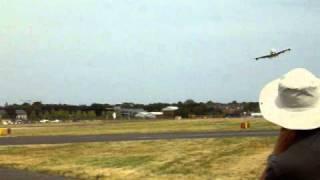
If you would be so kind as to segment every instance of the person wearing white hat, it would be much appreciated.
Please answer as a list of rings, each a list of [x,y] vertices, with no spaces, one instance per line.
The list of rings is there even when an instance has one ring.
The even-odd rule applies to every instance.
[[[282,127],[276,144],[272,154],[269,156],[267,168],[263,173],[260,179],[263,180],[284,180],[288,179],[293,180],[316,180],[320,179],[320,93],[320,80],[314,75],[306,69],[298,68],[292,70],[280,78],[273,81],[266,85],[261,92],[259,101],[262,114],[265,119]]]

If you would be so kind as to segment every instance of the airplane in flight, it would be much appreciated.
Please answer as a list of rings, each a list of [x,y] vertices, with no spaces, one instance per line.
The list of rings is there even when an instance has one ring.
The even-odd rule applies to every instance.
[[[255,58],[257,60],[265,58],[270,58],[268,59],[274,58],[278,56],[283,53],[288,52],[286,51],[291,51],[291,49],[289,48],[281,51],[279,51],[278,52],[274,49],[272,49],[271,48],[270,53],[271,54],[263,56]]]

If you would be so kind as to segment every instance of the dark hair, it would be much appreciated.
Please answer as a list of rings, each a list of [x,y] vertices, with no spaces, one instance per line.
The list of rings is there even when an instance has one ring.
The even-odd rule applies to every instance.
[[[298,131],[294,130],[284,129],[286,128],[281,128],[278,138],[278,139],[275,146],[273,150],[273,154],[276,155],[286,151],[288,148],[298,140]]]
[[[278,138],[278,139],[274,148],[273,153],[275,155],[277,155],[286,151],[290,146],[307,137],[315,133],[320,130],[320,128],[312,130],[290,130],[285,128],[281,128]],[[265,178],[265,171],[264,171],[260,179],[260,180],[264,180]]]

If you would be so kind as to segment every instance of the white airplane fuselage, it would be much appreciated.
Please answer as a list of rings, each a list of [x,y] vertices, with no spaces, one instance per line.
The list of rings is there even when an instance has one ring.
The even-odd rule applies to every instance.
[[[256,60],[264,58],[268,58],[271,59],[277,57],[281,54],[287,52],[285,51],[289,51],[292,49],[289,48],[281,51],[276,51],[275,49],[271,49],[269,54],[267,55],[255,58]]]

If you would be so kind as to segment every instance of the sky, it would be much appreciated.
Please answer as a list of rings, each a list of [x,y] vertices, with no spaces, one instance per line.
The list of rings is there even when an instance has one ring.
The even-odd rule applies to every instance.
[[[258,101],[260,90],[269,82],[279,77],[294,68],[305,68],[319,76],[320,72],[320,11],[320,2],[313,0],[271,0],[267,1],[253,0],[89,0],[0,0],[0,104],[9,103],[22,103],[28,101],[41,101],[45,103],[60,103],[77,104],[133,102],[137,103],[176,102],[188,99],[199,101],[229,102],[234,100],[241,101]],[[272,61],[265,60],[255,61],[255,57],[267,54],[272,47],[279,50],[291,47],[291,51]]]

